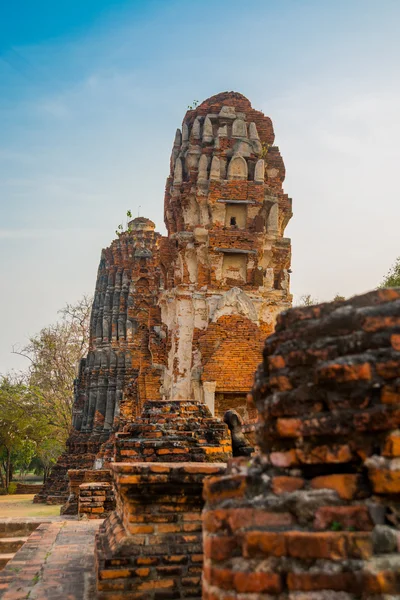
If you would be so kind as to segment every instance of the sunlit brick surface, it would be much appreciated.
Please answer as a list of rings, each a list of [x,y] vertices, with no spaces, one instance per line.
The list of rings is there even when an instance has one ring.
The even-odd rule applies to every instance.
[[[399,521],[400,509],[399,496],[400,355],[398,341],[400,330],[400,289],[388,289],[369,293],[346,301],[290,310],[279,317],[276,333],[267,339],[264,350],[264,359],[258,370],[252,396],[259,414],[258,443],[263,453],[249,461],[234,459],[225,476],[211,478],[205,482],[206,509],[203,515],[205,557],[203,587],[203,600],[268,600],[272,597],[288,600],[377,600],[400,597]]]

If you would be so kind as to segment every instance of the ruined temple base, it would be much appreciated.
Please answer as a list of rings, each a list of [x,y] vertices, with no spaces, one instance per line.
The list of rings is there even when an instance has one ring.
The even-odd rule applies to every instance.
[[[102,441],[101,439],[96,439],[88,434],[74,433],[67,442],[67,450],[61,455],[46,482],[40,492],[36,494],[33,500],[34,503],[52,504],[64,504],[68,502],[69,494],[69,487],[68,470],[78,470],[87,471],[92,469],[96,456],[100,449]],[[77,509],[73,512],[62,512],[62,514],[76,514]]]
[[[81,485],[90,484],[111,483],[112,479],[111,472],[109,469],[96,469],[98,470],[90,469],[68,469],[69,487],[69,494],[67,502],[61,509],[61,515],[78,515],[78,507]],[[113,503],[108,509],[112,511],[115,507]]]
[[[96,538],[95,550],[98,593],[99,600],[115,600],[119,599],[154,600],[164,598],[199,600],[201,596],[201,578],[203,557],[201,512],[203,507],[202,490],[204,478],[223,473],[226,467],[224,463],[142,463],[119,463],[112,465],[117,503],[116,511],[103,523]]]

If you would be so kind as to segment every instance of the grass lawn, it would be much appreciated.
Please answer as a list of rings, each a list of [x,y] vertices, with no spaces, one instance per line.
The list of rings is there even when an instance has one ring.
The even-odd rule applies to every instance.
[[[32,502],[34,495],[8,495],[6,496],[0,496],[0,518],[13,517],[45,517],[60,516],[60,505],[33,504]]]

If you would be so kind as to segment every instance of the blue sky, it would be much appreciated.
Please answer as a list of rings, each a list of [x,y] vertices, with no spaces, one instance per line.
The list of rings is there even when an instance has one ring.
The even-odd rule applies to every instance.
[[[400,253],[398,239],[400,208],[397,176],[399,159],[400,42],[398,34],[400,3],[396,0],[252,0],[251,4],[232,0],[153,0],[112,2],[104,0],[67,1],[17,0],[0,4],[0,355],[0,373],[25,364],[11,353],[12,344],[24,344],[29,336],[57,318],[57,309],[93,290],[101,248],[109,244],[127,209],[152,218],[163,233],[163,194],[175,129],[181,124],[187,105],[221,91],[236,90],[246,95],[255,107],[271,117],[287,171],[285,189],[293,199],[294,216],[286,232],[293,242],[292,290],[296,299],[307,292],[324,301],[339,293],[349,296],[375,287]]]

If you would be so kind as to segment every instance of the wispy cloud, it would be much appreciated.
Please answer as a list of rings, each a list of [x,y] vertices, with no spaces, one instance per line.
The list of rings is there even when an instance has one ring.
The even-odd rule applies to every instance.
[[[65,118],[71,115],[71,111],[69,107],[62,100],[52,99],[41,101],[38,108],[43,112],[52,117],[57,118]]]
[[[31,239],[42,240],[48,238],[70,237],[74,235],[88,234],[91,230],[90,228],[51,228],[43,229],[17,228],[13,229],[0,229],[0,240],[18,240]]]

